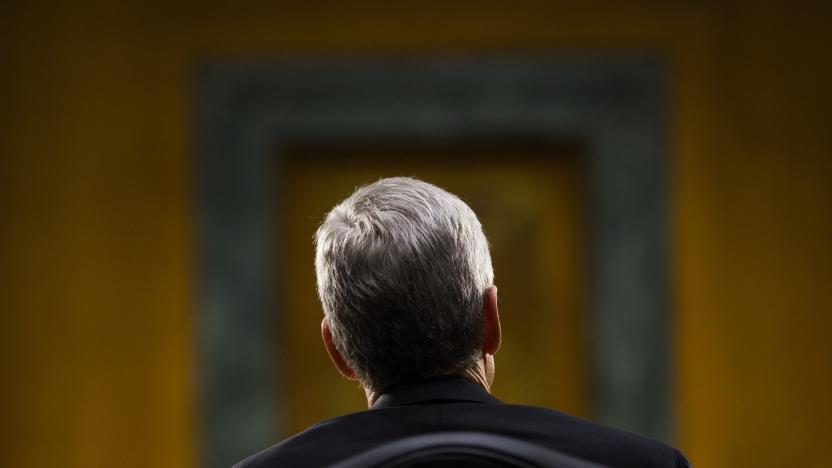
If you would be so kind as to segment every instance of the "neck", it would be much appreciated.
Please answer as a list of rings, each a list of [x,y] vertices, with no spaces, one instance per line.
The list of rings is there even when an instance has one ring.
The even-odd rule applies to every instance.
[[[489,393],[491,393],[491,384],[493,381],[493,375],[488,370],[488,366],[485,359],[484,361],[479,361],[473,366],[458,373],[457,375],[466,379],[479,385]]]
[[[453,374],[477,384],[490,393],[491,384],[493,381],[493,359],[490,355],[486,355],[482,360],[478,361],[472,366]],[[376,391],[365,386],[364,388],[369,408],[376,400],[385,391]]]

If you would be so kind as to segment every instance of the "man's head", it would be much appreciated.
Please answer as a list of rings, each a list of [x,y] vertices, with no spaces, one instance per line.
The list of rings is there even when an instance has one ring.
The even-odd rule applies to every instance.
[[[488,360],[499,346],[499,331],[493,273],[487,241],[475,213],[459,198],[433,185],[412,178],[388,178],[360,188],[330,211],[315,235],[318,290],[325,314],[322,325],[324,340],[336,366],[347,376],[357,378],[369,391],[380,392],[403,381],[462,373]]]

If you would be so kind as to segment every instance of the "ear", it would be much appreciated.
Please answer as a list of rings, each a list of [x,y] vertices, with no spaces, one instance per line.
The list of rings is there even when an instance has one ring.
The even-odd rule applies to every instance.
[[[501,328],[498,309],[497,287],[492,285],[485,292],[483,303],[483,322],[484,332],[483,351],[487,354],[494,355],[499,349],[501,342]]]
[[[357,380],[356,373],[352,370],[335,345],[329,324],[327,319],[325,316],[321,323],[321,332],[324,345],[333,363],[340,373],[346,378],[352,380]]]

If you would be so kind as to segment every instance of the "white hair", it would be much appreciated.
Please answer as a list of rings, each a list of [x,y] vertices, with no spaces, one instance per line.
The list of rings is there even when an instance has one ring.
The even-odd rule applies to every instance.
[[[360,188],[330,211],[315,234],[316,253],[315,262],[319,295],[337,347],[365,386],[379,392],[402,381],[454,374],[470,366],[480,357],[483,337],[482,309],[485,290],[493,284],[493,272],[487,240],[475,213],[458,197],[434,185],[413,178],[398,177],[383,179]]]

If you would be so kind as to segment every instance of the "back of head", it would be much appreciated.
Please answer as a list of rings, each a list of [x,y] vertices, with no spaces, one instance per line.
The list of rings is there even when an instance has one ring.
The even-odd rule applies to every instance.
[[[315,235],[318,290],[336,346],[366,388],[382,391],[403,381],[455,374],[469,367],[481,357],[483,337],[482,310],[484,292],[494,281],[487,241],[475,214],[462,200],[436,186],[411,178],[388,178],[360,188],[330,211]]]

